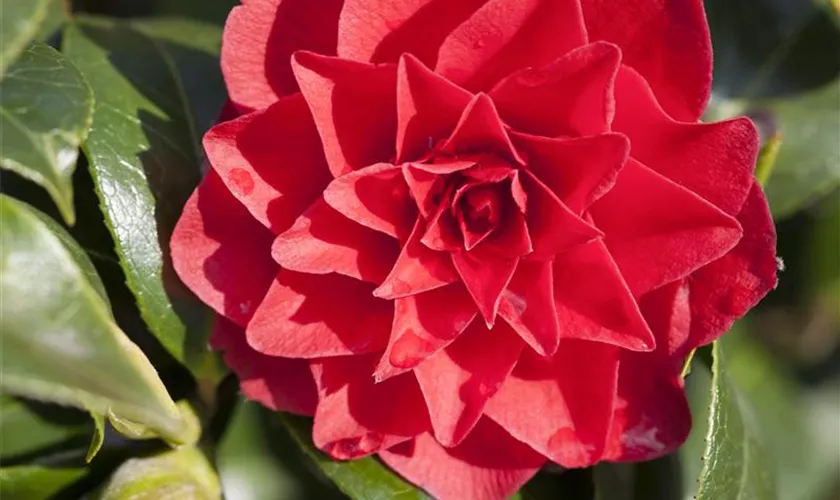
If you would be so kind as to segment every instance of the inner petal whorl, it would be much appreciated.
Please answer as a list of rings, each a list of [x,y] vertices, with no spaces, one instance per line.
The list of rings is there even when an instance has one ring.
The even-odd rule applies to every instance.
[[[483,234],[495,228],[499,221],[501,206],[498,185],[491,185],[486,184],[470,187],[460,199],[457,208],[461,215],[465,227],[470,233]]]

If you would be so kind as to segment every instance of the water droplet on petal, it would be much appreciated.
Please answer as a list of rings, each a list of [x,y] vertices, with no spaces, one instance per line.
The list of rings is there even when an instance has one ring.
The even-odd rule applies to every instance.
[[[254,182],[252,176],[245,169],[239,168],[234,168],[228,173],[227,177],[231,191],[238,196],[247,196],[254,190]]]

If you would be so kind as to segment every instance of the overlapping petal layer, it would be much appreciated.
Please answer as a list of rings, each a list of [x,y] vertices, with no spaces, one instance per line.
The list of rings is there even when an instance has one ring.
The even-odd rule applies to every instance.
[[[274,409],[314,415],[313,442],[336,459],[351,459],[376,453],[400,474],[440,499],[495,500],[508,497],[549,459],[565,467],[584,467],[602,460],[643,460],[674,450],[687,436],[691,421],[678,370],[690,349],[714,340],[776,285],[775,235],[765,200],[751,173],[757,150],[757,131],[746,118],[705,125],[697,121],[709,96],[711,51],[700,0],[398,0],[346,0],[315,7],[302,0],[247,0],[232,13],[225,32],[222,66],[231,97],[240,117],[212,128],[203,141],[212,170],[187,204],[172,239],[172,258],[180,278],[220,315],[212,341],[240,377],[244,394]]]

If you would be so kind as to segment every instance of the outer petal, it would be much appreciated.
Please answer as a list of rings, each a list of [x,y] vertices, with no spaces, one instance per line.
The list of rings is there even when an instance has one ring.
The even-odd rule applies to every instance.
[[[395,106],[396,68],[392,66],[378,66],[348,61],[307,52],[299,52],[293,57],[292,66],[302,92],[310,108],[322,140],[327,162],[335,177],[372,164],[392,160],[395,150],[396,110]]]
[[[360,225],[346,217],[328,205],[323,198],[319,198],[290,228],[276,238],[272,247],[272,255],[277,262],[286,269],[305,273],[324,274],[334,272],[358,279],[379,284],[388,273],[399,252],[398,244],[395,240],[381,233]]]
[[[553,290],[553,264],[549,261],[534,262],[521,260],[514,275],[502,296],[498,313],[526,343],[540,355],[551,356],[556,352],[560,338],[560,332]]]
[[[615,187],[590,209],[598,228],[605,232],[605,241],[633,293],[637,297],[666,283],[682,278],[726,253],[737,244],[743,232],[737,221],[697,195],[660,175],[631,158],[620,174]]]
[[[682,123],[673,120],[662,110],[646,81],[638,73],[627,67],[622,67],[616,85],[617,109],[613,129],[628,136],[632,145],[632,155],[647,166],[699,195],[729,214],[734,215],[740,210],[753,183],[753,172],[759,148],[757,130],[748,118],[739,118],[710,124]]]
[[[295,93],[298,87],[291,70],[290,61],[292,53],[299,50],[309,50],[328,55],[335,54],[338,17],[343,0],[324,0],[314,3],[310,0],[243,0],[243,6],[235,7],[228,18],[223,35],[221,61],[222,70],[230,97],[241,113],[265,108],[283,96]]]
[[[579,246],[557,257],[554,262],[554,290],[561,337],[588,340],[612,344],[626,349],[648,351],[654,348],[655,340],[618,268],[601,240]]]
[[[362,225],[393,237],[404,242],[413,230],[417,217],[417,208],[411,197],[400,167],[385,163],[380,163],[351,173],[334,180],[324,191],[324,198],[327,203],[342,214]]]
[[[397,109],[398,119],[397,142],[397,163],[417,159],[433,145],[449,136],[455,128],[464,109],[469,103],[472,96],[466,91],[431,71],[415,58],[408,54],[401,57],[398,68],[397,91]]]
[[[335,274],[325,275],[313,275],[281,270],[247,328],[246,333],[249,344],[258,351],[270,355],[294,358],[312,358],[361,354],[382,350],[386,345],[392,319],[392,310],[389,303],[371,296],[372,286],[354,279]]]
[[[599,42],[578,48],[543,67],[523,69],[502,80],[490,93],[503,119],[517,131],[552,137],[564,135],[571,136],[593,135],[609,131],[615,110],[615,102],[613,94],[615,80],[620,64],[621,52],[614,44]]]
[[[712,49],[709,31],[705,16],[702,0],[624,0],[618,8],[613,0],[581,0],[590,39],[611,41],[621,47],[624,61],[642,74],[650,83],[666,111],[676,119],[684,121],[696,121],[704,111],[709,98],[712,80]]]
[[[625,165],[631,145],[625,136],[611,133],[579,138],[549,138],[513,133],[512,139],[517,148],[527,159],[527,168],[575,213],[580,214],[594,202],[611,189],[621,168]]]
[[[462,0],[455,2],[448,0],[345,0],[339,23],[338,54],[344,58],[376,62],[395,62],[403,53],[412,53],[426,64],[434,65],[439,47],[448,34],[487,0]]]
[[[685,440],[691,428],[691,415],[686,399],[682,380],[679,376],[679,366],[671,362],[659,352],[649,353],[625,353],[620,362],[618,391],[612,425],[603,459],[611,461],[634,461],[649,460],[666,454],[678,448]]]
[[[413,368],[449,344],[468,328],[477,314],[476,308],[469,295],[461,284],[457,283],[416,295],[396,299],[393,326],[389,342],[374,375],[375,380],[380,381]]]
[[[737,217],[744,229],[744,236],[735,248],[721,258],[693,274],[690,279],[691,328],[688,348],[708,344],[731,327],[735,320],[741,317],[759,302],[777,284],[776,235],[771,215],[765,198],[759,186],[754,184],[746,203]]]
[[[271,232],[254,219],[248,212],[231,194],[215,172],[210,171],[185,205],[181,217],[175,227],[170,243],[173,266],[181,280],[205,303],[224,316],[243,326],[248,322],[268,289],[277,270],[277,264],[270,258]]]
[[[640,301],[640,307],[657,340],[657,352],[670,357],[675,366],[681,367],[687,354],[691,349],[687,343],[692,318],[689,303],[689,278],[671,283],[644,295]]]
[[[324,158],[320,140],[305,102],[300,94],[283,98],[266,110],[257,112],[214,126],[205,136],[203,142],[208,159],[233,194],[246,206],[253,216],[276,233],[284,231],[311,202],[315,200],[331,178]]]
[[[446,348],[420,363],[414,370],[427,404],[435,437],[438,442],[447,447],[455,446],[461,442],[479,421],[487,401],[499,388],[510,373],[519,357],[524,344],[506,324],[500,323],[490,331],[481,322],[473,322],[471,326],[456,340]]]
[[[546,461],[544,457],[510,436],[506,431],[488,419],[482,419],[464,441],[455,448],[444,448],[429,434],[420,435],[412,442],[404,443],[379,454],[380,458],[390,467],[411,482],[419,486],[440,500],[496,500],[508,498],[530,479]]]
[[[273,410],[310,416],[314,414],[318,398],[317,391],[308,361],[304,360],[267,356],[254,350],[247,344],[244,329],[221,316],[217,316],[210,339],[213,348],[224,351],[224,361],[236,374],[239,380],[241,390],[247,398],[257,401]]]
[[[684,392],[683,381],[680,374],[685,355],[689,350],[684,348],[691,321],[688,302],[689,296],[687,286],[680,282],[675,282],[646,295],[642,303],[645,313],[658,341],[657,350],[647,353],[623,351],[620,361],[618,389],[614,407],[615,412],[604,458],[611,461],[633,461],[653,459],[674,450],[684,442],[691,427],[691,415]]]
[[[616,392],[618,369],[618,348],[589,341],[562,341],[555,358],[549,359],[526,353],[514,372],[487,405],[486,414],[516,437],[564,467],[584,467],[596,463],[601,457],[612,418],[612,405]]]
[[[390,299],[423,293],[449,284],[458,280],[458,275],[448,254],[430,249],[420,241],[424,231],[424,222],[418,217],[415,227],[399,255],[390,272],[373,294],[381,298]]]
[[[485,5],[450,34],[441,46],[436,71],[450,80],[471,90],[489,90],[498,81],[517,69],[530,66],[541,66],[553,60],[570,50],[587,42],[579,0],[489,0]]]
[[[375,358],[371,356],[355,357],[330,358],[313,361],[313,372],[319,387],[320,399],[315,415],[313,430],[313,440],[316,446],[336,458],[342,460],[358,458],[387,448],[423,433],[429,428],[428,414],[416,381],[411,373],[376,384],[370,376]]]

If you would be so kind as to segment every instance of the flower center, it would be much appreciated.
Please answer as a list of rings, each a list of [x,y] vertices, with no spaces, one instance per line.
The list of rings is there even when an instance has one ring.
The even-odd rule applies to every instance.
[[[499,193],[500,184],[489,184],[469,185],[462,187],[464,191],[453,207],[465,238],[470,240],[470,236],[486,237],[498,224],[500,218],[501,204]]]

